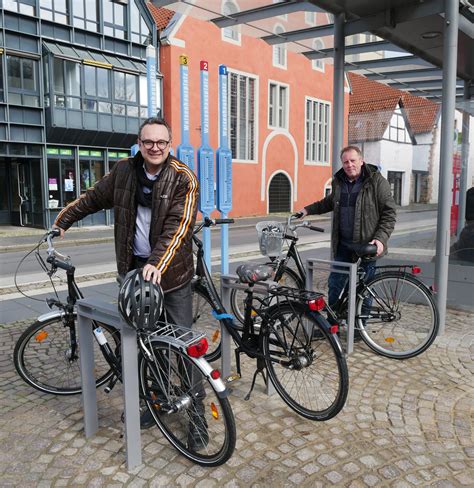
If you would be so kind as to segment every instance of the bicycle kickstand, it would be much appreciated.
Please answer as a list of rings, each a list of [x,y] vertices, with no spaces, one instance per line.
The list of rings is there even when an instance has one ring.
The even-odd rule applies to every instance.
[[[254,388],[256,381],[256,380],[258,373],[261,373],[265,383],[266,385],[267,381],[267,380],[264,373],[265,365],[263,358],[257,358],[257,367],[254,373],[251,385],[250,390],[246,396],[245,395],[244,400],[248,401]]]

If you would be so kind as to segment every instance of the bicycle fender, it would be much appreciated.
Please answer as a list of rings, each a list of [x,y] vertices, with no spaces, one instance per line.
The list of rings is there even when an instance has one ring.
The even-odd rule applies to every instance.
[[[37,318],[37,322],[45,322],[51,319],[56,318],[60,318],[64,316],[66,312],[55,310],[57,311],[52,311],[44,314],[40,316]]]
[[[204,357],[199,358],[191,358],[196,365],[205,375],[216,391],[219,397],[223,398],[228,396],[229,392],[226,387],[224,382],[221,378],[215,379],[212,378],[211,373],[214,369]]]

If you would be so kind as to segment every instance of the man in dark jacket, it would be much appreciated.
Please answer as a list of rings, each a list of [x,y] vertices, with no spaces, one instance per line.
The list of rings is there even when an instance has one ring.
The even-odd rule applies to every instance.
[[[114,209],[115,251],[119,275],[124,275],[132,269],[143,268],[144,279],[160,283],[165,294],[164,304],[168,320],[180,326],[192,327],[192,307],[191,282],[193,275],[192,235],[196,218],[198,197],[198,183],[194,173],[182,162],[170,155],[171,131],[166,121],[160,118],[148,118],[140,127],[138,137],[139,151],[135,157],[122,160],[116,163],[111,172],[98,181],[95,185],[59,213],[54,225],[61,230],[61,236],[74,223],[93,213],[103,209]],[[204,425],[195,432],[189,432],[195,437],[194,444],[202,442],[206,435]],[[141,425],[147,427],[151,425],[151,415]]]
[[[323,199],[305,207],[300,211],[304,216],[314,214],[321,214],[333,211],[331,243],[333,261],[354,262],[354,257],[347,245],[354,244],[375,244],[377,248],[377,258],[387,253],[387,244],[396,222],[396,210],[389,183],[381,174],[375,166],[364,163],[361,151],[357,146],[346,146],[341,152],[342,169],[335,174],[332,183],[332,192]],[[332,271],[329,277],[328,284],[328,302],[330,306],[336,302],[346,282],[346,275]],[[366,279],[370,279],[375,274],[375,260],[365,262],[362,266],[366,273]]]

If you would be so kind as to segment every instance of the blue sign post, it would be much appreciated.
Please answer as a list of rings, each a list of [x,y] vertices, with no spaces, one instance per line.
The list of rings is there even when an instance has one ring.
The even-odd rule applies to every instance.
[[[228,128],[228,100],[227,67],[224,65],[219,65],[219,97],[220,119],[220,145],[216,152],[217,188],[217,207],[221,214],[221,218],[225,219],[232,206],[232,154],[228,142],[229,133]],[[228,224],[221,225],[221,274],[228,274],[229,270],[229,245]]]
[[[154,46],[150,44],[146,49],[146,57],[147,79],[147,100],[148,106],[147,111],[148,117],[152,117],[156,115],[157,104],[156,101],[157,100],[156,93],[156,50]]]
[[[201,145],[198,149],[198,175],[200,186],[200,194],[199,209],[204,217],[209,217],[215,206],[214,193],[214,156],[213,151],[209,144],[209,88],[208,65],[208,61],[200,61],[200,68],[201,116]],[[210,228],[203,228],[204,257],[207,265],[211,271],[211,237]]]
[[[177,149],[177,157],[187,165],[190,169],[194,171],[194,150],[190,142],[189,94],[188,56],[182,55],[180,57],[180,82],[181,104],[181,142]]]

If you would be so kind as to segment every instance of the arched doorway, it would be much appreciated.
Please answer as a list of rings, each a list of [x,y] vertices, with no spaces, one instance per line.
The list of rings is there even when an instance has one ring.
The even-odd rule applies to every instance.
[[[287,176],[281,172],[272,177],[269,187],[269,192],[268,196],[269,202],[269,213],[286,212],[291,212],[291,184]]]

